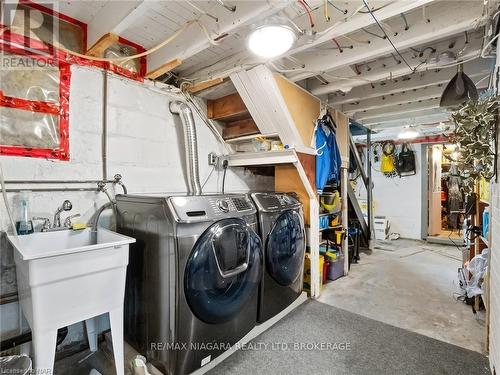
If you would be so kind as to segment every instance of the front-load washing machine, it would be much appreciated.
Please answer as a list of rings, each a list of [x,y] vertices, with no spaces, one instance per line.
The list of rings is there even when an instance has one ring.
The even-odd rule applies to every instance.
[[[259,230],[263,244],[264,272],[259,291],[259,308],[257,321],[261,323],[278,314],[300,296],[303,285],[303,273],[305,250],[306,245],[303,212],[301,203],[293,195],[277,193],[253,193],[251,196],[257,207],[258,212]]]
[[[118,232],[132,235],[138,241],[131,247],[125,298],[125,336],[127,341],[164,373],[178,375],[190,373],[208,363],[238,341],[255,326],[258,303],[258,289],[262,274],[262,256],[261,241],[257,233],[257,223],[256,210],[249,195],[223,195],[158,197],[125,195],[117,196]]]

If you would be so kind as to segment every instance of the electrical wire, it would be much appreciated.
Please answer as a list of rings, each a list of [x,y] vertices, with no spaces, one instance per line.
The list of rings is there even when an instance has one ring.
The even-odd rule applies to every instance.
[[[343,49],[342,48],[338,42],[335,38],[332,38],[332,40],[336,45],[340,53],[343,53]]]
[[[402,13],[400,14],[405,24],[405,28],[404,29],[405,31],[409,30],[409,25],[407,20],[404,14],[405,13]]]
[[[386,39],[386,36],[381,36],[368,30],[364,28],[361,28],[361,30],[368,34],[376,37],[382,39]]]
[[[201,186],[202,188],[203,189],[208,181],[215,170],[215,165],[213,165],[210,172],[209,173],[205,179]]]
[[[412,72],[416,71],[415,70],[414,68],[409,65],[409,64],[396,47],[385,31],[376,17],[371,10],[367,2],[367,0],[362,0],[367,9],[369,10],[370,14],[381,30],[382,30],[386,37],[389,42],[395,51],[400,57]]]
[[[210,35],[207,29],[204,24],[203,24],[197,20],[196,22],[197,24],[201,29],[210,43],[211,44],[214,46],[217,46],[221,44],[221,42],[219,41],[215,41]]]
[[[330,17],[328,13],[328,0],[324,0],[324,6],[323,4],[324,13],[324,17],[326,22],[330,22]]]
[[[497,40],[500,35],[499,33],[492,38],[490,40],[484,47],[481,52],[480,56],[483,58],[489,58],[493,56],[485,56],[484,54],[486,51],[492,44],[495,40]],[[495,56],[492,57],[495,58]]]
[[[314,20],[310,9],[307,4],[304,0],[299,0],[297,1],[301,4],[308,16],[309,21],[311,29],[312,28],[314,28]]]
[[[214,19],[215,22],[218,22],[218,18],[200,8],[196,5],[190,1],[189,0],[185,0],[185,2],[196,10],[203,15],[205,15],[213,19]]]
[[[353,13],[348,16],[347,16],[340,22],[335,23],[335,24],[328,28],[324,30],[319,32],[316,34],[318,37],[324,35],[328,33],[339,25],[342,24],[343,24],[358,13],[360,13],[358,12],[366,6],[362,5],[360,7],[353,11]]]
[[[371,43],[370,40],[359,40],[352,37],[347,36],[345,35],[341,35],[341,37],[348,39],[348,40],[356,43],[365,44],[369,44]]]
[[[387,7],[387,6],[393,4],[391,3],[393,2],[389,3],[379,7],[380,8],[372,9],[371,12],[374,12],[375,12],[384,8]],[[360,11],[359,13],[365,14],[369,14],[370,12],[371,11]]]
[[[346,14],[348,13],[348,10],[346,9],[343,10],[335,5],[334,3],[333,5],[333,1],[329,0],[327,0],[327,4],[328,3],[333,7],[340,12],[345,15]]]
[[[53,42],[53,46],[62,51],[74,56],[94,61],[107,62],[113,63],[114,62],[128,61],[134,59],[146,56],[162,48],[171,42],[184,32],[188,27],[197,22],[197,20],[192,20],[187,22],[173,34],[160,43],[150,49],[138,54],[113,58],[106,58],[91,56],[79,53],[68,49],[56,41]]]
[[[222,194],[226,193],[225,192],[225,185],[226,173],[228,166],[228,162],[229,161],[225,160],[223,162],[223,171],[222,188]]]
[[[425,4],[422,8],[422,11],[424,22],[430,23],[431,21],[428,17],[427,19],[426,12],[426,8]]]

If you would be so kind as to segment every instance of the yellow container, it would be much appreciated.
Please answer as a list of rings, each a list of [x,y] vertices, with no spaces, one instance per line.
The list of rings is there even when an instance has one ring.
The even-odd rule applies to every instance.
[[[310,254],[306,252],[305,256],[304,267],[304,271],[303,290],[307,291],[308,295],[310,295],[311,285],[311,261]],[[323,286],[322,282],[323,278],[324,258],[325,257],[321,256],[319,258],[319,268],[320,284],[320,288],[324,287]]]

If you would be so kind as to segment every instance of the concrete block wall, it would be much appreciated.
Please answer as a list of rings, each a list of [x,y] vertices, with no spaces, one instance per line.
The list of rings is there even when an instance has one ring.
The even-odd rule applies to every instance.
[[[372,178],[374,186],[373,191],[373,199],[375,207],[374,212],[374,216],[386,216],[391,226],[390,233],[400,233],[402,238],[417,239],[421,239],[421,233],[422,223],[421,219],[422,213],[422,196],[423,192],[421,171],[422,149],[422,145],[415,144],[410,147],[415,153],[417,172],[414,176],[387,178],[380,171],[376,170],[377,166],[372,169]],[[357,194],[362,198],[366,198],[366,191],[361,181],[358,185]]]
[[[185,171],[182,125],[179,118],[169,113],[168,104],[174,98],[145,84],[110,75],[108,86],[108,178],[112,178],[114,174],[120,173],[130,193],[182,193],[187,191]],[[35,180],[39,179],[80,180],[97,180],[102,178],[101,146],[102,124],[102,99],[103,75],[100,70],[74,66],[72,70],[70,98],[70,162],[4,156],[0,157],[6,180]],[[87,221],[98,207],[108,201],[104,193],[88,192],[66,192],[38,193],[32,192],[31,197],[31,216],[52,217],[57,207],[67,198],[74,204],[71,214],[80,213],[83,221]],[[200,175],[203,182],[210,175],[203,192],[221,192],[222,171],[216,170],[212,173],[206,158],[209,152],[223,153],[223,148],[202,120],[195,116],[199,143]],[[251,189],[269,190],[274,188],[273,178],[255,176],[240,169],[228,169],[226,179],[226,192],[247,191]],[[0,248],[3,274],[11,276],[2,278],[2,284],[12,281],[13,263],[12,250],[5,240],[0,240]],[[1,324],[10,331],[18,330],[17,307],[0,305]],[[0,205],[0,231],[5,231],[9,224],[3,201]],[[16,199],[16,193],[9,193],[8,197],[12,208]],[[26,189],[40,187],[40,185],[29,186],[23,185]],[[2,285],[2,290],[8,289],[8,285]],[[103,223],[109,222],[104,216]],[[76,329],[81,337],[81,329]],[[89,188],[95,185],[87,184]]]

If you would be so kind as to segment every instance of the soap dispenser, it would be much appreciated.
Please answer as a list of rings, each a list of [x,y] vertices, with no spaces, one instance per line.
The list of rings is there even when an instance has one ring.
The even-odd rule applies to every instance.
[[[17,216],[18,220],[16,222],[16,228],[18,235],[22,235],[29,234],[34,232],[32,220],[31,222],[30,217],[30,191],[21,191],[18,198],[17,207],[18,211]]]

